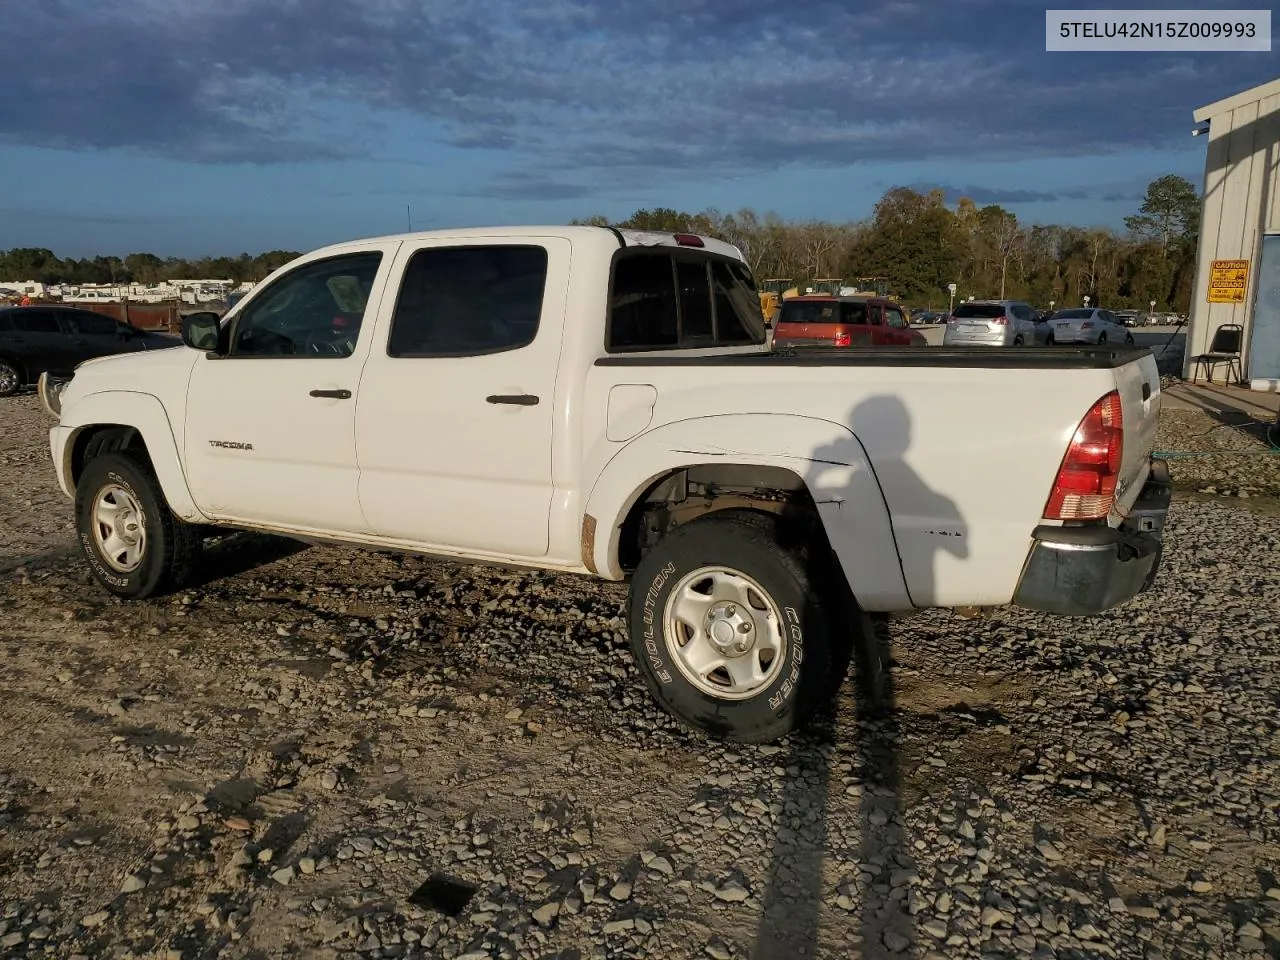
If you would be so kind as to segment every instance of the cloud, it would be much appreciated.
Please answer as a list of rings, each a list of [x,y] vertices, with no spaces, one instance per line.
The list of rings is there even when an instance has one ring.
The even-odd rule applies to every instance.
[[[918,183],[909,188],[925,194],[933,189],[942,189],[947,203],[954,203],[963,198],[967,198],[979,205],[997,204],[1004,205],[1011,205],[1040,202],[1052,202],[1068,198],[1067,193],[1057,192],[1047,192],[1019,189],[991,188],[976,186],[968,186],[961,188],[947,185]],[[1076,199],[1080,199],[1080,191],[1071,191]]]
[[[396,118],[423,123],[456,148],[504,152],[521,172],[494,183],[494,196],[564,198],[635,186],[770,171],[789,165],[836,167],[862,162],[933,158],[981,160],[1083,155],[1184,144],[1192,108],[1263,80],[1274,72],[1267,55],[1045,54],[1043,8],[1015,0],[872,0],[862,5],[833,0],[654,0],[641,4],[567,0],[515,6],[502,0],[115,0],[44,0],[6,4],[6,33],[23,40],[5,48],[5,74],[24,78],[21,96],[0,97],[0,142],[77,149],[131,148],[155,155],[213,164],[380,157]],[[990,191],[1012,203],[1048,198],[1037,191]]]
[[[513,173],[503,175],[483,190],[475,192],[471,195],[501,199],[522,200],[566,200],[579,199],[593,195],[595,191],[587,185],[569,182],[536,174]]]

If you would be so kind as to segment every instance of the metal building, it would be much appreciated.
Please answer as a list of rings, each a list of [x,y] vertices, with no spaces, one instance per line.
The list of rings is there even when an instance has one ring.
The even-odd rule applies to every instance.
[[[1193,357],[1209,351],[1215,332],[1226,323],[1242,326],[1241,348],[1245,383],[1259,390],[1280,391],[1280,78],[1195,110],[1193,116],[1197,124],[1208,123],[1208,140],[1196,274],[1183,374],[1190,377]]]

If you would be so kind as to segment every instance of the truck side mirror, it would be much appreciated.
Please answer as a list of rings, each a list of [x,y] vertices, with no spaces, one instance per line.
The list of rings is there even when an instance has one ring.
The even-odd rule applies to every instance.
[[[211,312],[201,312],[186,315],[182,318],[181,337],[184,343],[191,348],[205,351],[220,352],[221,328],[218,314]]]

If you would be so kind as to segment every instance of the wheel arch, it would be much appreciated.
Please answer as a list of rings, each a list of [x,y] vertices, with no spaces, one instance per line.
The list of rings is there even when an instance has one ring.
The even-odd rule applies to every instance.
[[[871,611],[912,609],[885,499],[864,448],[849,428],[832,421],[790,414],[727,414],[686,419],[665,425],[633,439],[614,453],[600,472],[588,496],[582,531],[583,564],[596,574],[609,579],[625,579],[630,565],[626,541],[652,505],[677,504],[693,518],[723,509],[751,509],[788,516],[816,518],[862,609]]]
[[[149,394],[124,391],[109,391],[78,398],[73,405],[63,410],[60,425],[69,434],[62,448],[63,466],[68,492],[72,495],[87,463],[100,453],[126,449],[142,454],[155,474],[171,510],[183,520],[196,523],[205,521],[191,497],[170,421],[159,399]]]

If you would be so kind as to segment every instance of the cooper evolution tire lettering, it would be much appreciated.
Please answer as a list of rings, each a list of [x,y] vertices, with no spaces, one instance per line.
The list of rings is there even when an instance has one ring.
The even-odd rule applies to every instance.
[[[669,560],[655,577],[646,593],[643,606],[644,644],[648,658],[658,677],[664,684],[671,682],[672,676],[659,654],[654,627],[654,608],[658,595],[663,587],[675,572],[675,564]]]

